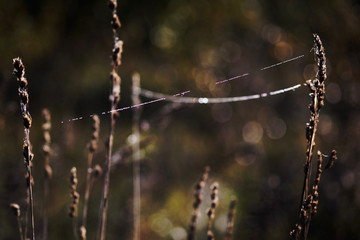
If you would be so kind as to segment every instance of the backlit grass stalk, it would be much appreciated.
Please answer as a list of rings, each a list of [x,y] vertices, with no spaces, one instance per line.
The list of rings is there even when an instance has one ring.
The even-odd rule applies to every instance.
[[[78,240],[79,238],[77,226],[77,225],[78,205],[80,196],[78,192],[77,191],[78,178],[77,177],[77,170],[74,166],[70,171],[70,185],[71,193],[70,191],[71,200],[71,204],[69,208],[69,215],[72,219],[73,225],[73,230],[75,238],[76,239]]]
[[[121,25],[116,11],[117,5],[117,0],[111,0],[107,3],[112,12],[112,17],[111,24],[113,32],[113,37],[114,45],[112,53],[112,72],[110,73],[111,85],[111,90],[109,98],[111,103],[110,126],[109,132],[109,136],[107,142],[107,151],[104,174],[104,184],[102,198],[100,208],[100,213],[101,211],[97,232],[98,239],[103,240],[105,239],[106,231],[107,209],[108,205],[108,196],[110,181],[111,162],[113,142],[113,134],[115,126],[115,120],[116,112],[115,110],[120,99],[120,84],[121,80],[118,74],[118,68],[121,64],[121,56],[123,49],[123,42],[118,39],[117,34],[117,30]]]
[[[215,239],[214,235],[212,231],[212,224],[215,217],[215,210],[218,204],[218,189],[219,187],[217,181],[210,186],[211,192],[211,196],[210,194],[211,200],[211,202],[210,207],[207,212],[208,218],[209,218],[208,223],[207,240],[213,240]]]
[[[43,143],[44,164],[44,172],[45,176],[44,183],[44,205],[43,226],[43,239],[46,240],[48,237],[48,217],[47,213],[48,207],[49,191],[49,187],[50,181],[52,177],[52,169],[50,165],[51,143],[51,137],[50,133],[51,127],[51,117],[50,113],[48,109],[43,109],[42,113],[43,121],[42,127],[43,131],[44,145]]]
[[[17,219],[18,228],[20,236],[20,240],[23,240],[24,238],[22,229],[21,220],[20,216],[21,216],[20,206],[19,205],[15,203],[11,203],[10,206],[13,212]]]
[[[133,139],[132,146],[133,172],[133,240],[140,240],[140,231],[141,209],[141,189],[140,160],[141,156],[140,149],[140,123],[141,111],[139,94],[140,92],[140,76],[138,73],[134,73],[132,77],[132,103],[134,107],[133,122],[132,131],[133,129],[132,138]]]
[[[97,150],[98,146],[100,127],[100,121],[99,116],[95,115],[91,117],[93,121],[92,126],[92,134],[91,139],[88,145],[88,150],[89,150],[87,158],[87,165],[86,182],[84,198],[83,210],[81,231],[82,233],[82,239],[86,238],[86,224],[87,220],[88,204],[92,183],[92,174],[94,171],[92,165],[94,153]]]
[[[290,232],[291,236],[298,240],[302,235],[305,240],[307,239],[308,232],[312,215],[314,215],[317,211],[318,197],[318,193],[317,191],[322,171],[321,167],[322,161],[322,155],[320,151],[318,153],[318,164],[317,173],[313,187],[313,192],[309,192],[309,185],[311,177],[311,173],[312,157],[315,144],[315,138],[318,126],[320,109],[324,106],[325,83],[326,77],[326,60],[324,48],[319,36],[314,33],[314,49],[317,61],[318,70],[314,80],[308,80],[306,83],[310,90],[310,96],[313,100],[309,106],[310,112],[310,122],[306,124],[306,139],[307,143],[306,158],[304,170],[305,175],[303,185],[299,211],[298,223],[295,225],[295,229]],[[329,163],[332,162],[333,154],[336,159],[336,151],[333,150]]]
[[[233,197],[229,205],[229,209],[227,219],[227,224],[225,236],[224,240],[230,240],[232,239],[234,224],[235,211],[236,203],[236,199],[237,198]]]
[[[197,221],[200,215],[200,204],[201,204],[203,200],[203,196],[202,192],[208,178],[209,170],[210,172],[210,167],[206,166],[204,171],[199,180],[195,186],[195,190],[193,206],[193,212],[191,218],[188,235],[187,239],[190,240],[194,240],[195,238],[196,231]]]
[[[21,112],[23,120],[24,130],[24,135],[25,133],[23,148],[24,161],[27,173],[26,174],[27,196],[26,218],[25,223],[25,232],[24,237],[26,240],[27,236],[28,214],[30,208],[31,230],[31,239],[35,240],[35,224],[34,220],[33,199],[33,191],[32,187],[33,183],[32,172],[32,163],[34,156],[32,152],[32,148],[30,140],[30,128],[32,124],[32,120],[31,116],[29,112],[29,96],[27,87],[29,83],[25,77],[25,67],[20,58],[14,58],[13,60],[14,72],[19,86],[18,90],[18,94],[20,98],[20,102]]]

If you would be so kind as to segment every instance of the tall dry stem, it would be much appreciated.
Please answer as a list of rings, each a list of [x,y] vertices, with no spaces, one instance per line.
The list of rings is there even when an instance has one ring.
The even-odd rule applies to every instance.
[[[78,192],[77,191],[78,178],[77,177],[77,170],[74,166],[70,171],[70,185],[71,193],[70,191],[71,200],[71,204],[69,208],[69,215],[72,219],[73,225],[73,230],[75,238],[77,240],[79,239],[79,236],[77,226],[78,206],[80,196]]]
[[[89,150],[87,158],[87,165],[86,182],[84,198],[83,210],[81,232],[83,233],[81,234],[86,240],[86,225],[87,219],[88,205],[91,187],[92,185],[92,175],[94,172],[92,165],[94,153],[97,150],[98,146],[100,127],[100,121],[99,116],[96,115],[92,116],[93,123],[92,124],[92,134],[91,139],[88,145],[88,150]]]
[[[50,181],[52,177],[52,169],[50,165],[51,143],[51,137],[50,133],[51,127],[51,118],[50,111],[47,109],[43,109],[42,113],[43,121],[42,127],[43,131],[44,145],[43,143],[44,164],[44,172],[45,176],[44,183],[44,196],[43,229],[43,239],[46,240],[48,237],[48,216],[47,212],[48,210],[49,188]]]
[[[309,191],[309,185],[311,177],[312,161],[313,152],[315,144],[315,138],[318,126],[320,109],[324,106],[325,84],[326,76],[326,60],[324,47],[318,35],[314,33],[314,49],[316,57],[318,69],[315,79],[306,81],[306,83],[309,88],[312,101],[309,106],[310,112],[310,121],[306,125],[306,139],[307,143],[306,158],[304,170],[305,175],[303,185],[300,204],[298,221],[294,229],[290,233],[293,238],[298,239],[302,236],[306,240],[308,234],[311,218],[317,212],[318,198],[318,186],[322,170],[322,155],[320,151],[318,151],[318,162],[317,173],[313,187],[312,192]],[[336,151],[333,150],[328,164],[333,164],[333,154],[336,159]]]
[[[132,131],[133,129],[132,137],[133,141],[132,143],[133,175],[133,240],[140,240],[140,231],[141,209],[141,189],[140,182],[141,184],[140,165],[140,160],[141,156],[140,151],[140,125],[141,107],[138,105],[141,103],[139,98],[140,88],[140,76],[138,73],[134,73],[132,77],[132,102],[134,107],[133,122]]]
[[[109,0],[108,5],[112,12],[112,17],[111,24],[113,32],[114,47],[112,53],[112,72],[110,73],[111,85],[111,90],[109,98],[111,103],[110,122],[109,136],[106,144],[107,146],[107,150],[105,166],[104,175],[104,182],[102,198],[100,208],[99,220],[97,232],[97,238],[101,240],[105,240],[106,230],[107,211],[108,205],[108,196],[110,181],[111,162],[113,142],[113,134],[115,126],[115,117],[117,114],[115,110],[120,99],[120,84],[121,80],[118,74],[118,68],[121,64],[121,56],[123,49],[123,42],[118,39],[117,34],[117,30],[121,25],[116,11],[117,5],[117,0]]]
[[[212,224],[215,217],[215,210],[218,204],[218,189],[219,187],[217,181],[210,186],[211,192],[210,196],[211,198],[211,203],[209,208],[207,212],[208,218],[209,218],[208,223],[207,239],[209,240],[213,240],[215,239],[214,235],[212,231]]]
[[[237,198],[233,197],[229,205],[229,209],[227,217],[227,224],[225,236],[224,240],[231,240],[233,233],[234,223],[235,211],[236,203],[236,199]]]
[[[209,170],[210,172],[210,167],[206,165],[205,169],[196,185],[195,186],[195,190],[193,206],[193,212],[191,218],[188,235],[187,239],[190,240],[194,240],[196,232],[197,220],[199,218],[200,214],[200,204],[201,204],[203,200],[203,196],[202,192],[208,178]]]
[[[33,191],[32,187],[33,183],[32,170],[32,163],[34,156],[32,152],[32,148],[30,140],[30,128],[32,124],[32,120],[31,116],[29,112],[29,96],[27,87],[29,83],[25,77],[25,67],[20,58],[13,58],[14,73],[16,77],[19,86],[18,90],[18,94],[20,98],[20,102],[21,112],[23,120],[24,130],[25,137],[24,138],[23,149],[24,161],[27,173],[26,173],[27,197],[26,220],[24,237],[26,240],[27,236],[28,210],[30,207],[31,232],[31,236],[32,240],[35,240],[35,223],[34,219],[33,198]]]
[[[21,214],[20,207],[19,205],[15,203],[12,203],[11,202],[10,207],[12,210],[17,219],[18,229],[20,236],[20,240],[23,240],[24,238],[22,230],[21,219]]]

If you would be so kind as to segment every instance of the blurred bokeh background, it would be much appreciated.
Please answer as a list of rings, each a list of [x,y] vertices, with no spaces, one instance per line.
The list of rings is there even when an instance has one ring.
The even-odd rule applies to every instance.
[[[158,0],[154,1],[118,1],[118,14],[123,26],[119,31],[119,38],[124,41],[123,64],[119,70],[122,78],[120,107],[131,105],[131,74],[136,71],[140,73],[142,88],[169,94],[192,90],[187,96],[216,97],[241,96],[271,91],[295,85],[315,76],[312,33],[319,33],[326,50],[328,75],[325,107],[321,110],[316,149],[328,154],[333,148],[337,150],[339,159],[334,168],[324,173],[320,183],[319,213],[312,220],[308,239],[360,239],[360,187],[360,113],[359,109],[360,95],[360,5],[358,1],[342,0],[299,1],[231,0],[215,1]],[[193,188],[206,164],[212,168],[205,193],[198,228],[198,238],[205,238],[207,217],[205,211],[209,203],[209,185],[215,181],[219,182],[220,205],[216,213],[214,228],[216,238],[223,239],[228,205],[232,195],[238,198],[234,239],[286,239],[297,220],[305,157],[305,125],[309,118],[308,105],[310,101],[307,87],[301,87],[297,91],[262,99],[236,103],[172,106],[163,101],[145,106],[142,113],[142,137],[150,142],[142,151],[141,171],[142,177],[142,198],[141,233],[142,239],[185,239],[192,211]],[[94,0],[56,0],[10,1],[0,0],[0,239],[14,239],[18,237],[16,221],[9,208],[10,202],[18,202],[24,210],[25,202],[25,185],[22,152],[23,130],[15,79],[12,75],[12,58],[21,56],[26,67],[26,76],[29,81],[30,109],[33,119],[31,138],[35,155],[34,163],[36,231],[41,240],[43,204],[43,168],[41,118],[41,110],[46,106],[52,113],[52,153],[51,164],[55,174],[51,182],[49,210],[49,239],[69,239],[73,238],[71,221],[68,216],[69,198],[69,171],[72,166],[78,167],[79,191],[83,196],[86,167],[86,147],[91,135],[91,119],[61,124],[68,119],[108,111],[109,78],[112,45],[111,14],[106,1]],[[132,160],[128,158],[114,166],[111,178],[107,239],[130,239],[132,234]],[[115,129],[115,151],[128,144],[131,127],[132,110],[120,112]],[[91,196],[88,225],[89,238],[94,238],[102,181],[96,182]],[[100,148],[93,161],[102,165],[105,158],[105,146],[109,125],[109,114],[101,117]],[[305,57],[264,71],[259,69],[300,55]],[[217,81],[244,73],[251,75],[216,86]],[[164,107],[173,109],[164,115]]]

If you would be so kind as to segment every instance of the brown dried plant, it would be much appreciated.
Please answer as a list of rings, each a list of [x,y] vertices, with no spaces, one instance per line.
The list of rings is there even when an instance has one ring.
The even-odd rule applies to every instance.
[[[25,224],[25,231],[24,238],[27,239],[28,214],[30,208],[31,232],[31,236],[32,240],[35,240],[35,223],[34,219],[33,198],[33,190],[32,163],[34,156],[32,152],[32,148],[30,140],[30,128],[32,124],[32,120],[31,116],[29,112],[29,96],[27,87],[29,83],[25,77],[25,67],[21,59],[19,57],[13,59],[14,73],[16,77],[19,86],[18,90],[18,94],[20,98],[20,102],[21,112],[23,120],[24,130],[24,135],[25,133],[23,148],[24,161],[26,169],[26,173],[27,199],[26,215]]]
[[[218,204],[218,189],[219,187],[217,181],[210,186],[211,192],[210,196],[211,198],[211,203],[209,209],[207,210],[207,214],[209,219],[208,222],[207,239],[210,240],[214,240],[215,238],[213,233],[211,229],[212,229],[212,223],[215,217],[215,210]]]
[[[109,7],[112,12],[112,17],[111,24],[113,32],[113,37],[114,45],[112,53],[112,70],[110,74],[111,84],[111,90],[109,98],[111,103],[110,119],[110,123],[109,136],[107,142],[107,151],[104,174],[104,182],[102,198],[100,205],[100,210],[98,226],[97,231],[97,239],[104,240],[106,233],[107,207],[108,209],[108,196],[110,181],[111,162],[113,142],[113,134],[115,126],[115,117],[118,113],[115,111],[120,99],[120,85],[121,79],[118,73],[118,68],[121,64],[121,56],[123,49],[123,42],[117,38],[117,29],[121,27],[121,25],[116,11],[117,5],[117,0],[111,0],[107,3]]]
[[[325,81],[327,77],[326,72],[326,59],[324,47],[318,35],[314,33],[314,49],[317,61],[318,70],[315,79],[306,81],[306,83],[309,88],[312,101],[309,106],[310,112],[310,121],[306,125],[306,139],[307,143],[306,158],[304,170],[305,175],[304,180],[300,204],[298,221],[294,229],[289,233],[294,239],[299,239],[302,234],[303,239],[307,239],[311,218],[317,212],[318,198],[318,186],[322,170],[322,155],[320,151],[318,151],[318,164],[317,173],[314,184],[312,188],[313,192],[308,191],[310,187],[309,185],[311,177],[311,173],[312,157],[315,144],[315,138],[319,121],[319,116],[320,110],[324,105],[325,85]],[[336,151],[333,149],[328,165],[332,165],[336,158]]]
[[[231,240],[233,234],[234,224],[234,220],[236,209],[235,211],[236,203],[236,199],[237,198],[233,197],[229,205],[229,209],[227,217],[227,224],[225,236],[224,240]]]
[[[93,166],[92,165],[94,153],[97,150],[98,146],[100,127],[100,120],[98,116],[99,115],[93,115],[92,118],[93,121],[92,126],[92,134],[91,139],[88,145],[88,151],[89,149],[87,160],[86,184],[85,189],[84,199],[83,210],[82,221],[82,225],[80,229],[81,233],[82,233],[81,236],[85,236],[81,239],[86,239],[86,229],[87,215],[88,205],[90,193],[92,186],[93,180],[93,176],[96,177],[97,175],[94,176],[95,172],[100,170],[98,168],[102,169],[101,168],[101,167],[97,165],[97,170],[95,171]]]
[[[140,76],[138,73],[134,73],[132,77],[132,102],[134,107],[133,122],[132,131],[133,129],[132,138],[132,148],[133,170],[133,240],[140,240],[140,228],[141,206],[141,189],[140,182],[141,184],[140,167],[140,161],[141,157],[140,150],[140,123],[141,109],[140,104],[141,104],[139,95],[140,91]]]
[[[77,223],[78,207],[78,206],[80,195],[77,191],[78,180],[77,175],[77,170],[74,166],[70,171],[70,189],[71,189],[70,193],[71,199],[71,204],[69,208],[69,216],[72,218],[73,222],[73,229],[75,238],[78,239]]]
[[[23,240],[24,238],[22,230],[21,217],[20,219],[21,215],[20,207],[19,205],[15,203],[11,203],[10,206],[10,207],[17,219],[18,229],[20,236],[20,240]]]
[[[208,178],[209,170],[210,172],[210,167],[206,165],[205,169],[196,185],[195,186],[195,190],[193,206],[193,212],[191,218],[188,235],[187,239],[189,240],[193,240],[195,239],[197,220],[200,215],[200,204],[201,204],[203,200],[203,196],[202,192]]]
[[[48,219],[47,212],[48,208],[49,188],[50,180],[52,177],[52,169],[50,165],[51,143],[51,137],[50,133],[51,127],[51,117],[50,112],[47,108],[42,110],[43,123],[42,125],[44,142],[42,150],[43,150],[44,160],[44,172],[45,176],[44,183],[44,210],[43,219],[43,239],[47,239],[48,233]]]

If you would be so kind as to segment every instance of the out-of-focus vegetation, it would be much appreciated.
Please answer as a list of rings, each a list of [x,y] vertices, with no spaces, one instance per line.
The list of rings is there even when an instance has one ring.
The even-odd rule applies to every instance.
[[[131,73],[135,71],[141,73],[141,87],[170,94],[191,90],[190,96],[220,97],[246,95],[274,90],[305,82],[315,76],[312,33],[318,33],[323,41],[327,57],[328,75],[325,105],[321,111],[317,145],[325,154],[336,148],[339,159],[334,168],[323,176],[320,183],[319,211],[312,221],[309,235],[311,239],[359,239],[360,179],[360,114],[359,110],[360,96],[360,5],[356,0],[300,1],[231,0],[213,1],[118,1],[118,12],[122,25],[119,36],[124,42],[123,64],[121,68],[122,88],[120,106],[130,106]],[[151,129],[142,136],[152,136],[153,142],[143,151],[144,157],[141,163],[142,185],[141,239],[184,239],[190,220],[193,197],[193,186],[206,164],[212,168],[198,229],[199,236],[205,237],[207,216],[204,212],[210,201],[209,186],[215,179],[219,184],[219,206],[214,224],[214,234],[220,239],[224,235],[226,213],[232,194],[238,199],[234,239],[286,239],[297,220],[305,157],[305,124],[309,118],[308,105],[310,101],[307,88],[303,87],[294,92],[258,100],[227,104],[185,106],[154,121],[149,120],[159,117],[159,110],[167,103],[161,102],[145,106],[142,114],[143,126],[150,122]],[[104,1],[2,0],[0,6],[0,239],[13,239],[18,236],[15,217],[10,213],[9,204],[17,201],[24,209],[25,197],[25,170],[22,157],[23,132],[15,79],[12,75],[12,58],[19,56],[23,58],[29,83],[30,109],[33,119],[31,138],[34,154],[34,188],[36,229],[40,236],[42,221],[43,189],[43,168],[41,120],[41,108],[48,107],[52,114],[52,156],[50,161],[55,174],[51,181],[49,219],[49,239],[72,238],[72,229],[67,210],[70,203],[68,180],[71,166],[78,168],[79,188],[83,190],[86,171],[86,145],[91,135],[91,119],[61,124],[64,119],[108,111],[110,58],[112,46],[111,15]],[[114,166],[111,180],[107,239],[129,239],[131,235],[132,213],[132,168],[129,162]],[[125,144],[131,131],[131,111],[122,111],[118,119],[115,132],[115,150]],[[89,203],[88,233],[91,238],[95,231],[102,184],[96,182]],[[108,133],[109,116],[101,116],[101,145],[94,161],[103,165],[105,157],[104,143]],[[266,66],[303,54],[304,58],[264,71],[257,71]],[[216,81],[248,72],[252,75],[216,86]]]

